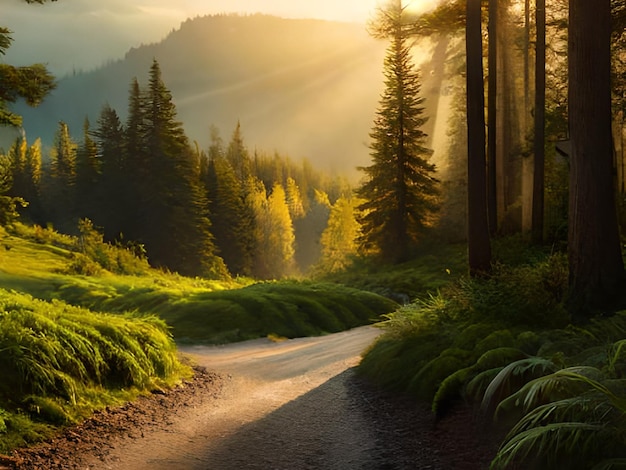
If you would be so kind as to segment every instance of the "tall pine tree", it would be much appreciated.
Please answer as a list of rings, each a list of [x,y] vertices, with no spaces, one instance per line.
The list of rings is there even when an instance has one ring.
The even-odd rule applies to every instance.
[[[64,122],[60,122],[55,137],[54,146],[51,151],[50,170],[45,186],[44,204],[46,212],[56,228],[67,233],[71,233],[75,229],[77,220],[75,207],[76,203],[75,191],[76,185],[76,171],[77,145],[71,137],[68,125]]]
[[[130,222],[132,213],[128,208],[133,207],[131,189],[131,178],[126,161],[125,140],[124,130],[117,112],[107,104],[103,106],[98,119],[96,128],[93,133],[101,163],[101,169],[100,182],[98,188],[98,216],[93,219],[104,228],[105,239],[110,240],[120,237]]]
[[[359,219],[362,226],[361,244],[367,251],[376,252],[384,259],[393,262],[402,262],[409,258],[423,231],[431,222],[432,215],[437,209],[437,180],[432,176],[436,168],[427,161],[432,152],[424,146],[427,135],[420,129],[425,123],[423,100],[420,96],[420,76],[411,61],[411,52],[403,22],[403,8],[398,0],[390,3],[386,15],[392,22],[393,26],[390,30],[391,40],[384,63],[385,88],[371,135],[372,166],[360,168],[366,175],[365,181],[356,192],[365,202],[358,207],[363,214]]]
[[[176,119],[176,109],[170,92],[163,82],[159,64],[155,59],[150,70],[149,84],[144,97],[140,100],[143,131],[140,135],[138,153],[148,159],[147,166],[141,170],[147,172],[147,178],[141,185],[140,203],[143,217],[142,236],[151,263],[188,275],[219,277],[227,274],[223,261],[217,256],[208,216],[208,202],[200,185],[199,167],[195,153],[190,146],[181,124]]]
[[[98,216],[96,213],[98,205],[97,189],[99,182],[101,167],[101,162],[96,142],[92,138],[89,119],[85,117],[83,128],[83,140],[77,151],[76,170],[76,192],[75,190],[77,214],[81,218],[86,218],[93,219]]]
[[[221,256],[232,274],[247,276],[251,275],[251,256],[246,250],[245,240],[248,235],[246,231],[244,202],[242,198],[242,186],[229,162],[222,155],[211,152],[209,159],[206,180],[207,191],[212,222],[212,232]]]

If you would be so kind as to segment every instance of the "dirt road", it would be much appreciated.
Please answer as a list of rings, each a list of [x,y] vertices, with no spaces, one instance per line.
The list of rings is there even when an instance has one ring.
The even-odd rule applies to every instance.
[[[380,394],[357,379],[353,369],[360,359],[360,353],[380,334],[378,329],[366,327],[324,337],[295,339],[276,343],[264,339],[219,347],[194,346],[181,349],[198,364],[218,374],[208,376],[208,388],[164,399],[161,407],[148,406],[96,417],[97,428],[84,427],[70,432],[61,444],[52,443],[15,468],[25,469],[200,470],[282,469],[287,470],[330,470],[473,469],[485,468],[489,448],[481,444],[469,422],[469,415],[457,413],[436,427],[427,408]],[[120,430],[103,440],[100,433],[107,430],[107,423]],[[145,419],[146,410],[151,416]]]
[[[227,377],[220,399],[180,417],[167,428],[117,447],[109,454],[110,464],[106,468],[121,470],[152,469],[308,469],[355,469],[372,460],[370,453],[375,441],[372,431],[354,403],[355,397],[350,396],[346,382],[352,373],[349,369],[358,363],[360,353],[380,332],[372,328],[362,328],[330,336],[298,339],[276,343],[264,339],[221,347],[202,347],[182,348],[198,363]],[[97,468],[97,461],[90,468]]]

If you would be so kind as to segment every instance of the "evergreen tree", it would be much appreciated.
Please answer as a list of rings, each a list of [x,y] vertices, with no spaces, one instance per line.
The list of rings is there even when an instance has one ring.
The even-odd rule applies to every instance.
[[[41,63],[28,66],[16,67],[8,64],[0,63],[0,126],[11,126],[18,127],[22,125],[22,117],[9,110],[9,104],[14,103],[20,98],[25,99],[26,103],[32,106],[38,106],[48,93],[55,88],[54,78]],[[0,27],[0,56],[5,54],[12,41],[10,30],[5,27]]]
[[[611,126],[611,6],[609,0],[590,2],[583,0],[569,0],[569,110],[572,148],[570,160],[570,181],[568,255],[569,263],[569,294],[568,305],[574,320],[586,323],[595,312],[602,313],[619,306],[626,300],[625,290],[626,282],[615,203],[613,153]]]
[[[28,205],[23,212],[32,222],[42,225],[45,223],[43,210],[41,200],[40,183],[42,175],[42,158],[41,139],[37,138],[27,151],[23,180],[24,184],[23,197],[28,203]]]
[[[159,65],[155,59],[150,70],[149,85],[142,103],[143,135],[139,142],[138,154],[143,157],[143,148],[149,161],[145,169],[149,176],[140,187],[140,198],[143,217],[141,229],[143,241],[152,264],[170,269],[185,275],[220,277],[227,274],[223,261],[217,256],[208,218],[208,202],[200,186],[198,162],[180,123],[176,119],[176,111],[171,94],[163,82]]]
[[[230,272],[236,275],[250,276],[251,272],[250,256],[247,252],[245,240],[248,235],[246,231],[245,208],[242,196],[242,187],[231,166],[222,155],[210,156],[208,167],[206,182],[209,205],[212,222],[212,232],[215,238],[216,245]]]
[[[467,87],[467,122],[468,144],[468,236],[469,270],[471,275],[481,275],[488,272],[491,268],[491,252],[488,213],[485,137],[484,92],[482,57],[481,10],[481,0],[468,0],[466,7],[467,24],[466,29],[466,47],[467,69],[466,75]]]
[[[12,174],[12,185],[8,193],[10,195],[24,197],[26,190],[26,182],[28,177],[26,173],[26,169],[28,154],[28,145],[25,137],[20,137],[14,142],[9,151],[8,156],[11,164]]]
[[[76,220],[75,202],[77,145],[71,137],[67,124],[61,121],[56,133],[50,159],[50,168],[45,187],[44,203],[46,212],[51,220],[59,230],[69,233],[76,227]]]
[[[93,133],[94,138],[97,146],[101,169],[100,182],[98,188],[98,217],[94,218],[104,229],[104,237],[108,240],[112,240],[120,235],[129,225],[133,213],[128,209],[135,206],[132,204],[131,187],[132,176],[129,172],[126,160],[124,129],[117,112],[107,104],[102,109],[97,122],[97,126]]]
[[[137,241],[141,239],[146,221],[145,209],[147,202],[142,199],[144,195],[150,188],[150,164],[146,147],[145,112],[145,101],[138,81],[136,77],[132,79],[129,91],[128,112],[125,128],[124,150],[123,155],[125,160],[127,173],[133,180],[133,184],[128,185],[128,199],[125,211],[128,223],[124,225],[124,231],[129,238]]]
[[[92,139],[89,119],[85,118],[83,126],[83,140],[77,151],[76,168],[76,206],[79,217],[93,219],[99,202],[97,192],[101,170],[101,162],[96,142]]]
[[[427,162],[432,151],[424,147],[426,136],[420,129],[427,120],[423,115],[423,100],[420,96],[419,74],[412,63],[410,49],[402,21],[403,10],[398,1],[389,7],[388,16],[392,16],[395,25],[384,64],[385,86],[371,135],[372,165],[361,169],[366,175],[366,180],[356,192],[365,202],[358,207],[363,214],[360,218],[363,231],[360,242],[367,251],[378,252],[384,259],[396,262],[407,260],[418,241],[422,231],[431,224],[431,217],[437,208],[437,180],[432,176],[436,168]]]
[[[39,184],[41,173],[41,142],[38,138],[33,145],[29,147],[26,138],[19,138],[11,148],[8,155],[12,174],[12,184],[10,188],[7,192],[7,196],[21,198],[28,204],[21,207],[20,214],[30,220],[41,223],[42,213],[39,190]]]
[[[238,121],[227,150],[227,159],[233,168],[236,175],[242,183],[251,175],[251,163],[248,151],[243,142],[243,135],[242,135],[240,122]]]
[[[23,207],[27,204],[22,198],[11,196],[8,194],[13,183],[13,162],[11,157],[6,155],[0,155],[0,226],[5,226],[9,225],[19,217],[18,207]]]

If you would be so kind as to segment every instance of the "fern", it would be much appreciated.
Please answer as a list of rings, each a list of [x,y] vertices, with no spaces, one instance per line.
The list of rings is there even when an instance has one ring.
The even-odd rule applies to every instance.
[[[475,367],[473,366],[458,370],[443,380],[437,390],[432,402],[432,410],[436,416],[441,416],[447,409],[450,404],[455,400],[461,398],[463,388],[467,381],[469,376],[473,373]]]
[[[541,405],[549,402],[580,395],[590,389],[593,382],[599,387],[604,387],[594,380],[586,379],[590,377],[598,380],[603,374],[597,369],[586,366],[581,366],[557,371],[552,374],[535,379],[527,383],[519,390],[500,402],[496,409],[496,419],[503,413],[512,413],[519,410],[524,414]]]
[[[559,367],[550,360],[539,357],[530,357],[512,363],[503,368],[496,376],[489,385],[486,390],[481,403],[481,410],[484,414],[491,415],[498,405],[504,399],[519,389],[530,379],[548,374],[557,370]]]
[[[604,425],[581,422],[567,422],[563,423],[554,423],[530,429],[513,436],[503,444],[491,464],[491,469],[525,468],[565,468],[569,470],[588,469],[590,465],[589,457],[594,455],[604,447],[603,443],[613,430],[607,429]]]
[[[626,338],[613,344],[609,357],[608,362],[608,369],[611,374],[619,377],[626,376]]]
[[[590,470],[626,470],[626,457],[622,458],[607,459],[602,461],[593,466]]]

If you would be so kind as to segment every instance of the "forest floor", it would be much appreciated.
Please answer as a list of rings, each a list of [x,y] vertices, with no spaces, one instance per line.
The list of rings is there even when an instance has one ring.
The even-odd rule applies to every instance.
[[[0,469],[75,470],[81,469],[148,470],[310,469],[375,470],[428,469],[470,470],[487,468],[497,448],[496,439],[482,432],[473,419],[471,411],[461,406],[437,421],[426,404],[418,404],[406,397],[380,391],[354,374],[360,353],[380,331],[366,327],[318,338],[304,338],[276,343],[260,340],[220,347],[189,347],[182,350],[197,366],[194,378],[169,391],[153,394],[118,408],[102,410],[81,424],[67,429],[55,439],[27,449],[20,449],[0,459]]]

